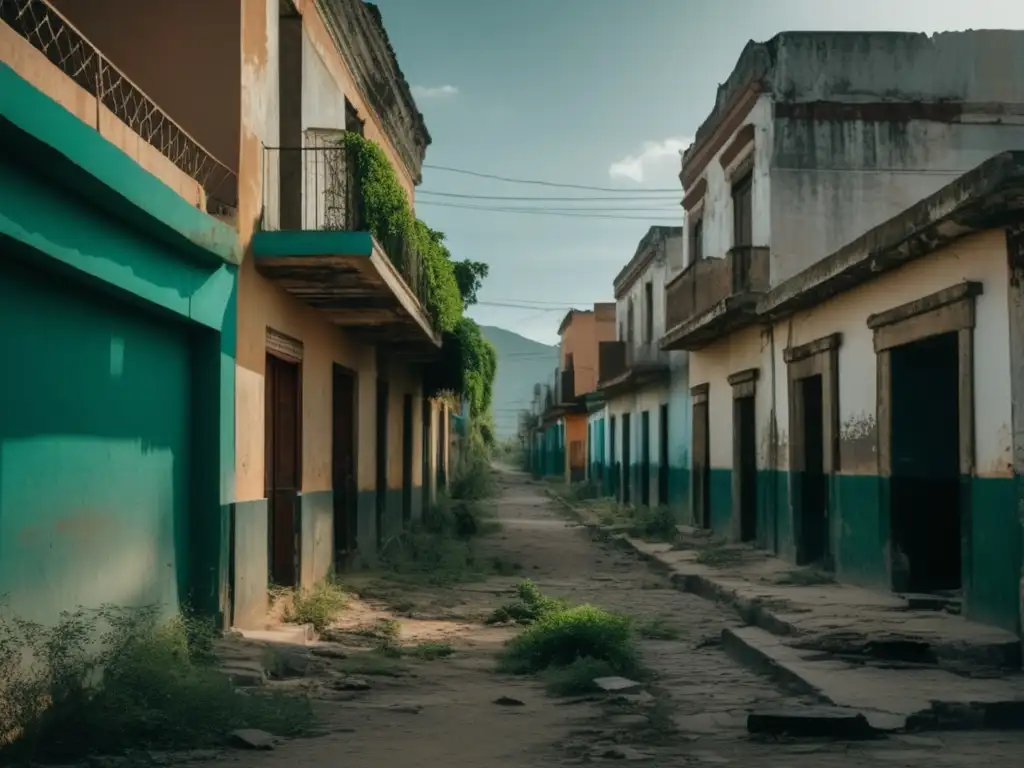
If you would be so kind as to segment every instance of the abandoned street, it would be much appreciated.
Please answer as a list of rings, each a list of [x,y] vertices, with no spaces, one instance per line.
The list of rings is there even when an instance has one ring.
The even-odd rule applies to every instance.
[[[332,686],[309,679],[297,681],[311,688],[323,718],[323,734],[280,744],[273,750],[243,755],[251,766],[347,766],[368,768],[385,765],[469,767],[563,765],[622,760],[659,765],[865,766],[878,764],[974,766],[982,763],[1009,764],[1024,749],[1024,737],[1014,733],[982,732],[900,734],[864,741],[751,737],[746,730],[747,711],[810,706],[815,702],[780,690],[773,682],[739,665],[724,653],[718,640],[724,628],[742,625],[737,614],[697,596],[675,590],[665,577],[611,543],[595,540],[585,528],[567,519],[562,506],[547,496],[543,486],[518,473],[502,472],[496,504],[502,530],[481,540],[481,554],[507,564],[515,574],[447,589],[427,589],[378,581],[355,585],[364,598],[352,604],[340,624],[342,631],[390,617],[400,622],[402,643],[444,643],[454,651],[450,657],[432,660],[403,658],[392,668],[363,671],[358,685]],[[546,593],[578,603],[590,603],[634,617],[639,627],[662,627],[642,634],[672,639],[640,639],[643,662],[654,674],[644,694],[559,699],[546,694],[540,681],[496,673],[494,660],[503,643],[518,630],[505,626],[487,626],[483,619],[508,597],[521,578],[530,578]],[[332,659],[322,658],[327,676]]]

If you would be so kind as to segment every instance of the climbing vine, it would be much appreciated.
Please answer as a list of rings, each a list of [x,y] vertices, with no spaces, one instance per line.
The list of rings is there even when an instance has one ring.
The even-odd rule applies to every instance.
[[[493,441],[491,410],[493,385],[497,370],[497,354],[495,348],[483,335],[478,324],[464,314],[464,310],[476,303],[476,295],[488,271],[486,264],[469,260],[453,261],[443,233],[432,229],[413,215],[408,198],[382,148],[377,144],[354,133],[345,133],[339,143],[353,160],[361,189],[362,214],[365,225],[378,241],[385,242],[398,238],[405,240],[420,255],[423,284],[423,302],[436,327],[442,334],[442,350],[439,358],[427,371],[425,383],[430,396],[453,391],[468,402],[472,436],[488,444]],[[410,265],[396,262],[396,266],[408,276]]]
[[[413,216],[407,196],[382,148],[377,144],[355,133],[345,132],[339,142],[355,163],[356,176],[360,184],[363,220],[367,228],[379,242],[387,242],[399,237],[410,245],[419,256],[423,279],[423,302],[437,329],[443,332],[453,330],[461,315],[463,303],[456,277],[455,266],[445,245],[443,234],[433,230]],[[396,267],[408,277],[411,265],[401,262],[402,255],[396,252]]]

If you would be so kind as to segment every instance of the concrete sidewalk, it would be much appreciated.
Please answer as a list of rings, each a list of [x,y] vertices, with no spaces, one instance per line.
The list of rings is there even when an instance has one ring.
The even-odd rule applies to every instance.
[[[824,703],[887,716],[893,727],[934,728],[994,727],[1024,729],[1024,675],[1020,672],[1021,641],[1011,632],[969,621],[947,611],[913,608],[910,599],[843,584],[827,583],[818,575],[745,545],[727,545],[709,538],[708,533],[681,526],[679,542],[673,545],[643,541],[625,534],[619,527],[602,525],[584,505],[572,505],[557,497],[584,526],[616,540],[668,573],[676,587],[734,607],[747,626],[723,631],[722,644],[731,655],[788,685],[819,697]]]

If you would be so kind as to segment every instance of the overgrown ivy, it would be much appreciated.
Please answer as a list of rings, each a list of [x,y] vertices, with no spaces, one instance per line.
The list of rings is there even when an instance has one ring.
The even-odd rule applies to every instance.
[[[453,331],[462,313],[463,301],[456,278],[455,266],[445,245],[443,234],[433,230],[413,216],[407,195],[382,148],[377,144],[355,133],[345,132],[340,142],[354,162],[361,189],[362,214],[365,225],[378,241],[385,242],[401,237],[420,257],[424,278],[425,295],[421,298],[438,331]],[[409,264],[395,263],[400,270],[407,271]]]
[[[440,358],[428,369],[425,383],[429,395],[434,396],[446,391],[460,395],[468,404],[472,435],[488,444],[493,441],[491,406],[494,382],[497,370],[497,354],[495,348],[483,335],[478,324],[464,314],[464,310],[476,303],[477,293],[488,271],[486,263],[468,260],[453,261],[443,233],[432,229],[413,215],[408,198],[382,148],[377,144],[354,133],[344,133],[341,143],[355,163],[361,190],[363,220],[368,230],[381,242],[402,238],[419,254],[424,277],[424,305],[442,336],[443,344]],[[406,271],[409,265],[396,263],[397,268]]]

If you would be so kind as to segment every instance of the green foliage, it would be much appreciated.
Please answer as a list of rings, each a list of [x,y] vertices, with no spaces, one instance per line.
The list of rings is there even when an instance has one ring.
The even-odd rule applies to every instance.
[[[493,392],[493,384],[497,369],[497,354],[493,345],[483,335],[478,324],[467,316],[459,321],[455,331],[462,352],[463,376],[463,389],[461,393],[469,402],[469,418],[476,423],[489,419]]]
[[[567,607],[566,602],[544,595],[532,580],[527,579],[518,583],[516,591],[516,599],[499,607],[486,622],[491,624],[510,623],[531,624],[553,613],[563,610]]]
[[[593,681],[598,678],[616,676],[616,671],[610,663],[606,661],[581,656],[565,667],[550,667],[543,674],[546,689],[549,694],[556,696],[575,696],[588,694],[599,690]]]
[[[501,666],[505,671],[522,674],[542,672],[552,667],[567,667],[583,657],[603,662],[616,674],[634,675],[639,668],[631,621],[628,617],[617,615],[591,605],[580,605],[550,612],[542,616],[526,630],[507,644],[501,659]]]
[[[463,308],[466,309],[477,303],[477,294],[489,272],[489,265],[482,262],[465,259],[454,263],[456,280],[463,302]]]
[[[55,626],[47,627],[6,615],[0,621],[0,761],[73,760],[96,754],[116,754],[135,749],[182,749],[218,745],[232,729],[247,727],[263,729],[281,736],[299,735],[312,725],[312,713],[307,699],[291,695],[252,693],[241,696],[225,676],[208,664],[214,636],[210,624],[187,614],[162,622],[155,607],[129,609],[107,606],[100,609],[64,612]]]
[[[292,623],[312,625],[315,631],[322,632],[331,625],[348,604],[348,594],[338,585],[329,580],[316,584],[311,590],[294,592],[292,604],[284,615],[285,620]]]
[[[362,194],[362,213],[367,228],[382,244],[401,237],[419,255],[424,283],[424,304],[439,331],[452,331],[462,314],[463,300],[455,274],[455,266],[444,243],[444,235],[414,217],[407,196],[383,150],[378,144],[354,133],[346,132],[339,142],[354,160]],[[394,253],[388,254],[395,262],[396,267],[408,276],[411,265],[401,262],[406,256],[396,248]]]

